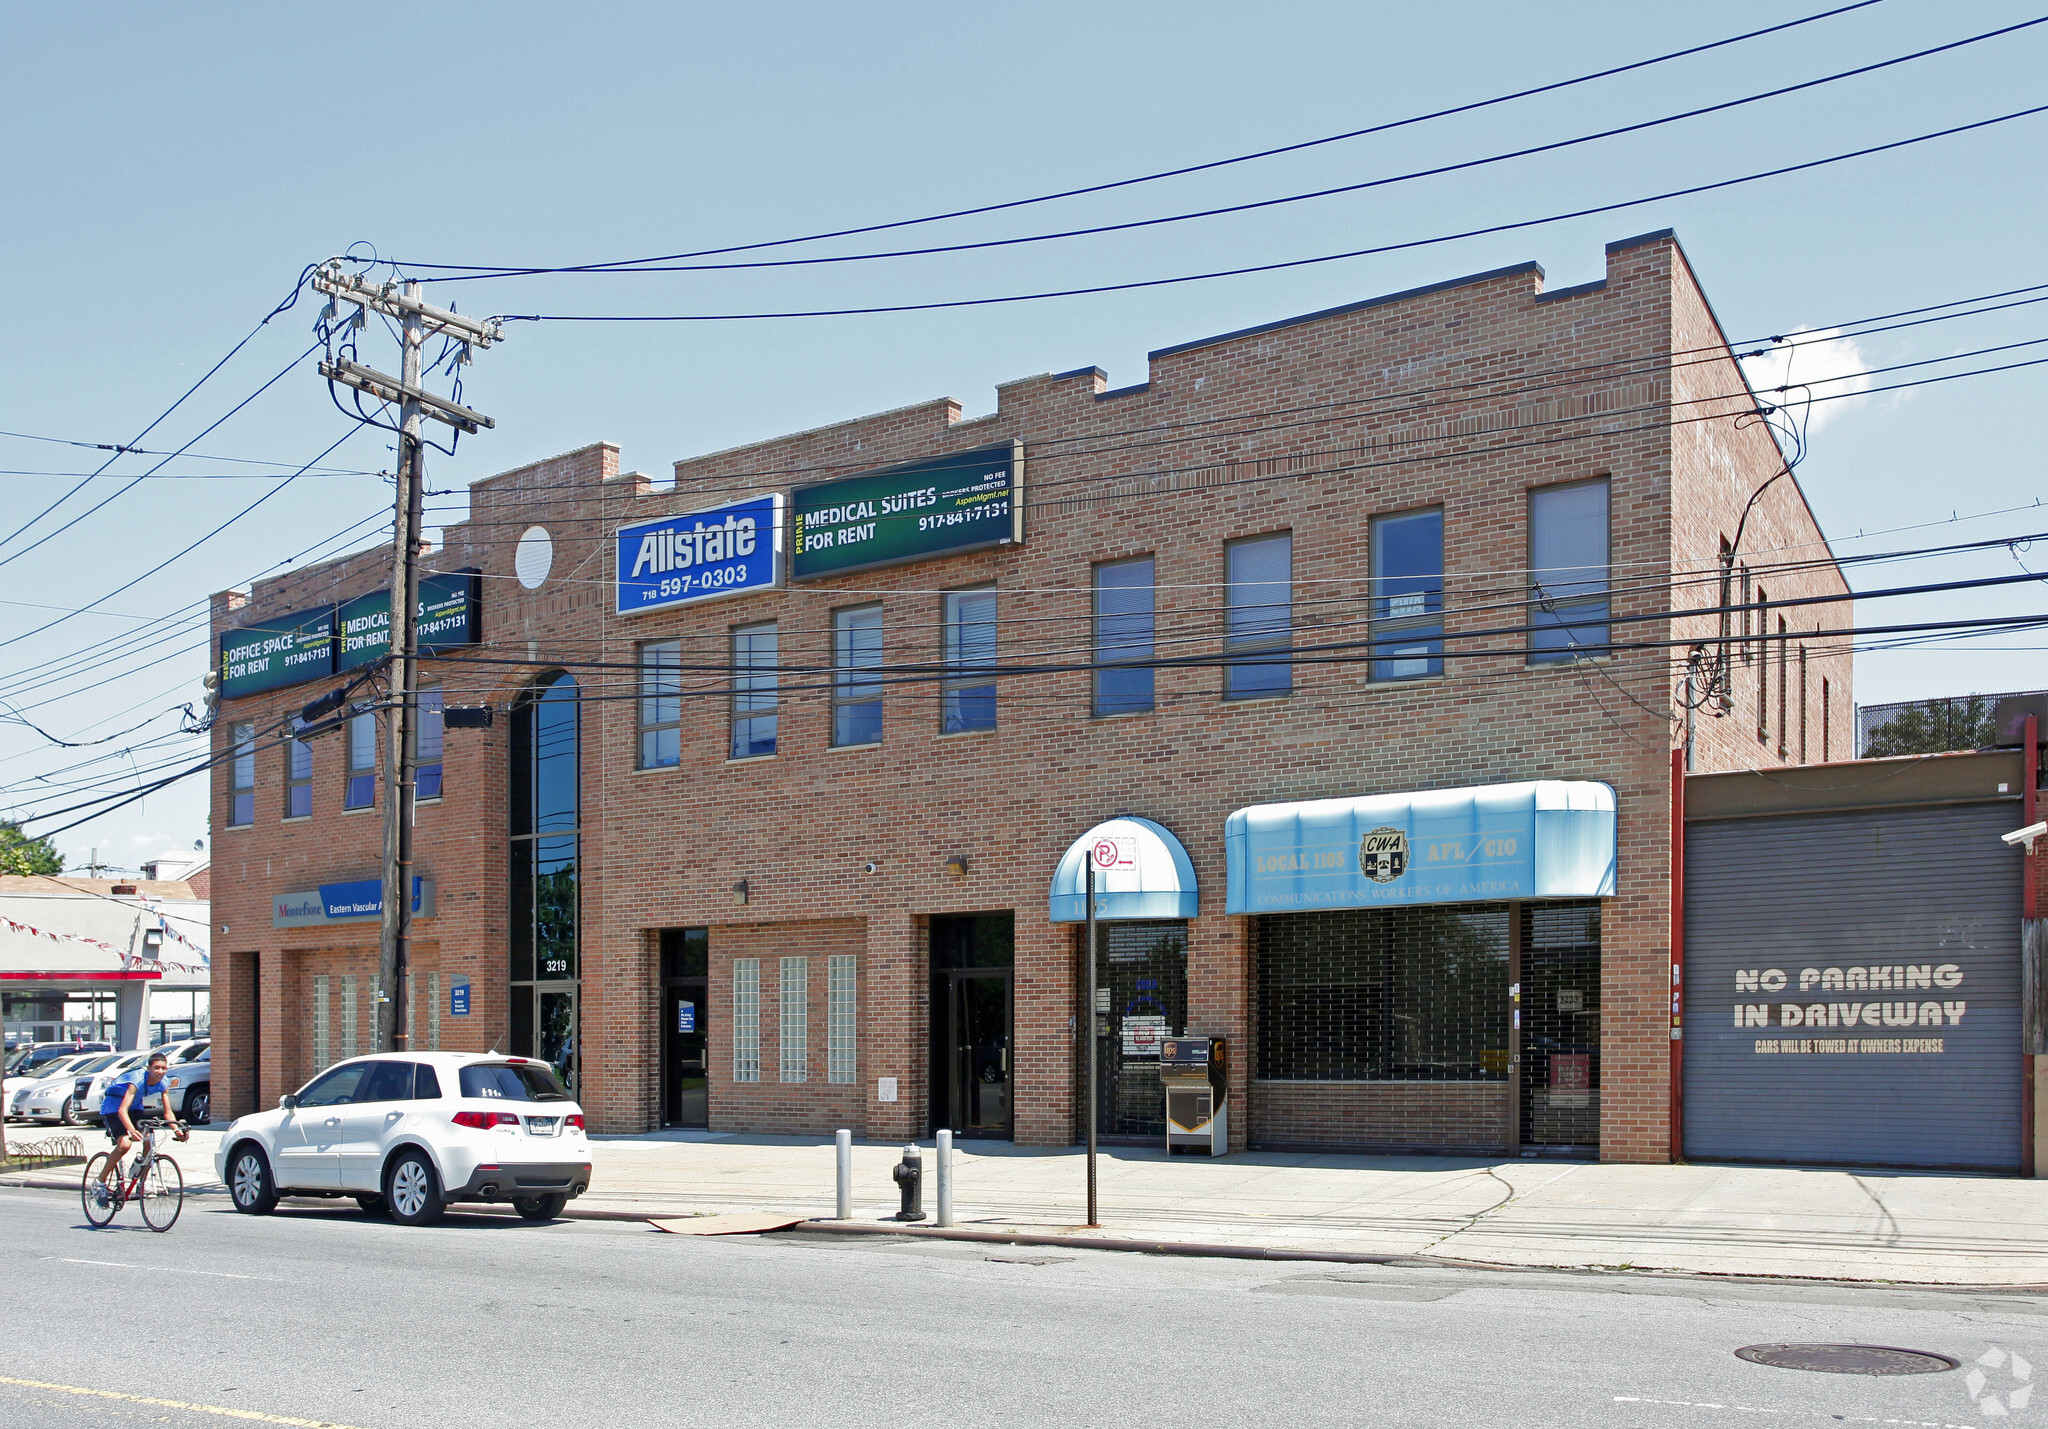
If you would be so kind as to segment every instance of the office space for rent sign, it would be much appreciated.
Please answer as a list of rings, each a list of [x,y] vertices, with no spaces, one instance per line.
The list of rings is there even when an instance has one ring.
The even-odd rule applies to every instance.
[[[1022,443],[1014,441],[796,489],[792,496],[791,576],[798,581],[880,566],[928,559],[1023,540]]]
[[[221,633],[219,647],[220,694],[223,699],[236,699],[332,674],[334,667],[335,605],[324,605]]]

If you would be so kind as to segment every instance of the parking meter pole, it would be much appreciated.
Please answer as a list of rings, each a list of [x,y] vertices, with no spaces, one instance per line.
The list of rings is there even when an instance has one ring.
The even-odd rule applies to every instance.
[[[952,1166],[953,1135],[951,1131],[943,1129],[936,1132],[937,1190],[937,1227],[950,1227],[953,1223],[953,1187]]]
[[[835,1132],[836,1178],[836,1219],[844,1221],[851,1219],[852,1181],[851,1130],[841,1129]]]
[[[1096,1029],[1097,980],[1095,882],[1093,850],[1085,853],[1085,943],[1084,1006],[1080,1023],[1084,1031],[1082,1041],[1085,1062],[1086,1226],[1099,1227],[1097,1196],[1097,1114],[1099,1050]]]

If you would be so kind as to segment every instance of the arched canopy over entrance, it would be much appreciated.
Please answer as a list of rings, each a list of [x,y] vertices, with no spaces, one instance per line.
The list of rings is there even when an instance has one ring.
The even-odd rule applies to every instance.
[[[1178,839],[1164,827],[1148,819],[1125,816],[1103,821],[1074,841],[1058,863],[1050,890],[1050,921],[1072,924],[1086,920],[1086,868],[1092,858],[1095,870],[1096,917],[1106,920],[1191,919],[1197,915],[1198,887],[1193,864]]]

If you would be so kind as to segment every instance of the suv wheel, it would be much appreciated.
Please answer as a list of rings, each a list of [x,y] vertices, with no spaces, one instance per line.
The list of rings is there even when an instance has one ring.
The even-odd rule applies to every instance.
[[[228,1174],[229,1187],[235,1208],[238,1212],[255,1215],[267,1214],[275,1208],[278,1196],[271,1170],[261,1149],[253,1143],[242,1143],[229,1159]]]
[[[423,1225],[439,1219],[445,1207],[438,1176],[426,1155],[417,1149],[408,1149],[391,1164],[386,1174],[384,1200],[393,1218],[405,1225]]]
[[[190,1090],[186,1098],[184,1109],[184,1119],[190,1123],[203,1125],[210,1122],[210,1085],[202,1084]]]
[[[568,1197],[565,1193],[553,1193],[535,1197],[515,1199],[513,1203],[520,1216],[529,1221],[547,1221],[559,1217],[567,1203]]]

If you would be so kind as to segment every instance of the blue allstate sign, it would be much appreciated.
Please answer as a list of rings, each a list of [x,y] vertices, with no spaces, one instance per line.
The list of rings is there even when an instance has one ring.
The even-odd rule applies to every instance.
[[[783,495],[771,493],[693,513],[623,526],[616,533],[616,609],[621,615],[629,615],[742,592],[776,587],[781,579]]]

